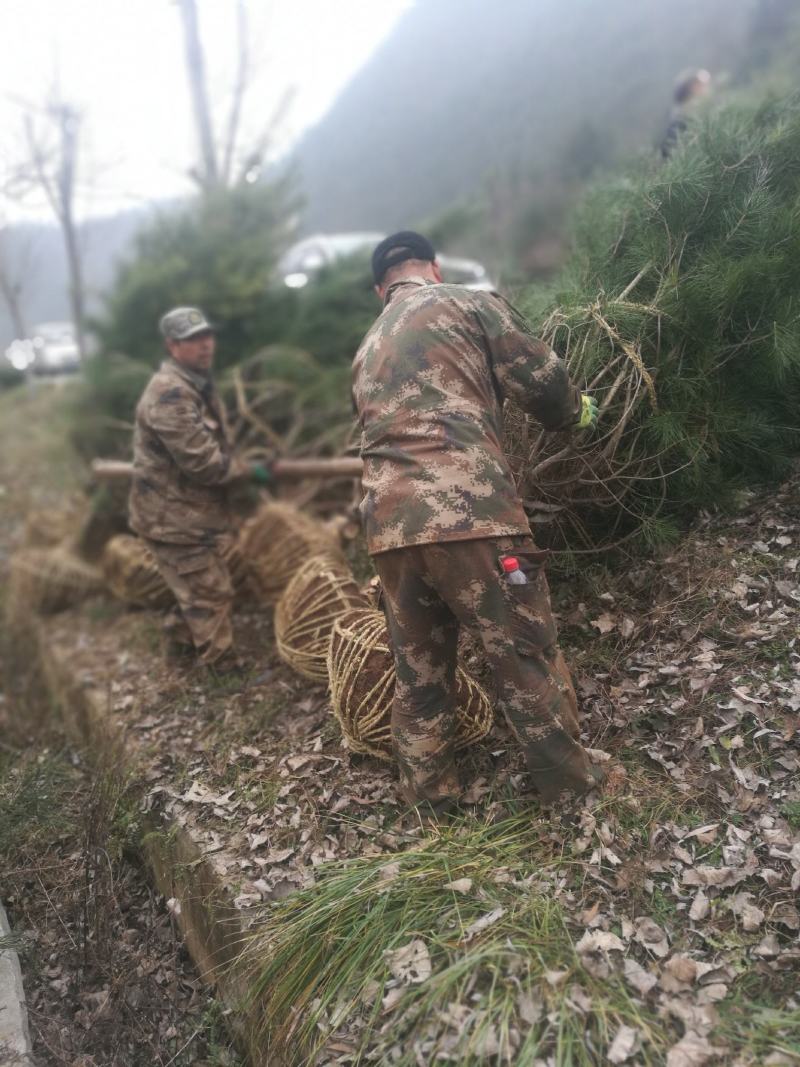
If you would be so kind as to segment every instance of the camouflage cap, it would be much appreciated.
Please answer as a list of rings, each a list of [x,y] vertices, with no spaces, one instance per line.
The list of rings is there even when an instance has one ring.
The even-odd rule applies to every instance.
[[[215,327],[208,321],[205,315],[200,309],[189,307],[180,307],[172,309],[163,315],[158,324],[163,337],[167,340],[184,340],[203,332],[214,331]]]

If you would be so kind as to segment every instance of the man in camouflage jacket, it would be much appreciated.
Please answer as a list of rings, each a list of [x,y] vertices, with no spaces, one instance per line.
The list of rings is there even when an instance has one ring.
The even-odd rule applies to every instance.
[[[423,236],[406,230],[382,241],[373,254],[373,275],[385,307],[359,348],[353,363],[353,395],[361,425],[364,499],[361,506],[368,546],[381,581],[397,672],[391,731],[405,799],[444,811],[460,792],[454,759],[454,683],[459,625],[473,629],[480,639],[495,683],[498,703],[525,752],[529,773],[545,801],[554,801],[564,792],[583,793],[602,777],[580,745],[574,689],[558,645],[543,565],[546,553],[536,547],[502,447],[502,405],[508,396],[550,430],[593,424],[597,407],[572,384],[561,359],[533,335],[523,317],[499,296],[443,283],[433,248]],[[516,557],[527,583],[511,585],[502,568],[505,557]]]
[[[269,479],[265,468],[232,457],[224,410],[210,377],[215,349],[215,333],[202,312],[194,308],[175,308],[162,317],[160,326],[169,354],[149,382],[137,406],[135,419],[133,479],[129,502],[129,523],[146,542],[178,604],[164,622],[169,649],[173,654],[194,648],[201,662],[220,670],[235,664],[231,618],[233,588],[225,556],[231,542],[231,519],[228,506],[228,488],[234,480],[249,477],[261,482]]]

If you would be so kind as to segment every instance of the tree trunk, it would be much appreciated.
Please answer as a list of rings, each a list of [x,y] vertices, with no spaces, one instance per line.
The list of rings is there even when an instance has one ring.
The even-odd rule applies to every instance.
[[[79,118],[71,108],[64,107],[60,116],[61,134],[61,155],[58,178],[59,198],[59,214],[65,245],[69,279],[69,299],[79,357],[83,360],[85,353],[84,335],[85,323],[85,300],[82,267],[77,229],[74,216],[75,179],[77,164]]]
[[[186,55],[186,66],[199,145],[202,168],[198,175],[200,185],[205,189],[212,188],[218,184],[219,180],[216,151],[208,99],[203,51],[199,31],[196,0],[179,0],[183,20]]]
[[[16,338],[22,340],[28,336],[28,332],[22,309],[21,295],[22,287],[20,282],[14,280],[0,249],[0,293],[6,305],[13,327]]]

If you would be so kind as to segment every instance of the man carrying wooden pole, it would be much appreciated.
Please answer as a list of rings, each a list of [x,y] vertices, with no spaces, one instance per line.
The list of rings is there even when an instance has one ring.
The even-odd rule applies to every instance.
[[[201,663],[222,674],[240,667],[235,654],[231,618],[233,588],[224,552],[232,534],[227,492],[233,482],[247,478],[263,485],[272,479],[265,465],[248,463],[232,456],[224,410],[210,376],[217,342],[213,328],[201,310],[182,306],[164,314],[159,325],[169,354],[149,382],[136,408],[132,484],[129,501],[129,526],[145,540],[178,604],[165,620],[166,653],[170,659],[195,650]]]

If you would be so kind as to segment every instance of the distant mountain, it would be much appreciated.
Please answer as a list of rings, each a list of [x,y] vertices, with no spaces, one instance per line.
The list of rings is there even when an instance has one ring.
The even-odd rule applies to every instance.
[[[740,62],[757,0],[440,0],[417,0],[382,46],[350,82],[323,120],[302,139],[294,156],[307,200],[306,230],[390,229],[431,216],[479,190],[493,172],[533,171],[546,184],[566,168],[580,166],[582,154],[610,160],[654,142],[662,130],[676,76],[686,68],[705,66],[718,76]]]

